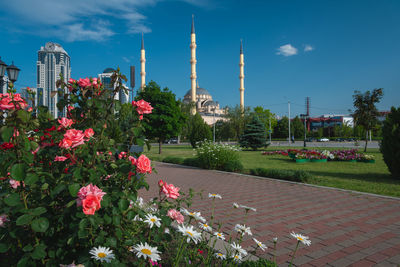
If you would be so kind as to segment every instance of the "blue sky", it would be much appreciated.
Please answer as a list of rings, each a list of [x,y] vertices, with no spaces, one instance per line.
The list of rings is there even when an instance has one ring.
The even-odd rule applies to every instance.
[[[119,66],[124,73],[129,74],[129,65],[135,65],[137,70],[136,84],[139,84],[141,31],[145,37],[147,81],[154,80],[163,87],[168,86],[180,99],[190,89],[190,37],[191,15],[194,14],[197,39],[197,71],[200,87],[207,89],[222,106],[239,104],[239,46],[241,37],[244,43],[245,63],[245,106],[262,106],[279,115],[287,115],[287,102],[291,101],[291,115],[304,113],[305,96],[311,97],[311,115],[347,113],[352,107],[352,96],[354,89],[363,91],[383,87],[385,96],[378,106],[381,110],[387,110],[392,106],[400,106],[400,1],[392,0],[373,1],[367,0],[350,1],[328,0],[309,1],[217,0],[183,0],[179,1],[157,0],[36,0],[3,1],[0,13],[0,56],[8,65],[12,61],[22,69],[16,85],[36,87],[36,75],[35,71],[37,52],[48,41],[60,43],[71,57],[72,73],[73,78],[96,76],[106,68]]]

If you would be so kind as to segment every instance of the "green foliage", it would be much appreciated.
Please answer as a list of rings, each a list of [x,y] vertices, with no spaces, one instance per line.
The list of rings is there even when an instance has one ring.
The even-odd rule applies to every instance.
[[[215,129],[215,135],[216,141],[220,141],[218,142],[232,140],[235,138],[235,130],[231,122],[227,120],[219,120],[216,122]]]
[[[185,158],[183,162],[183,165],[195,167],[200,167],[199,164],[198,159],[196,158]]]
[[[383,96],[383,88],[378,88],[380,89],[375,89],[371,92],[367,90],[364,94],[359,91],[355,91],[353,97],[353,103],[355,110],[353,114],[355,124],[363,127],[366,133],[374,128],[378,123],[377,117],[379,116],[378,108],[377,110],[376,105],[380,101]],[[367,136],[365,136],[365,147],[364,152],[366,152],[368,140]]]
[[[298,116],[296,116],[291,122],[291,134],[294,135],[295,138],[304,138],[304,124]]]
[[[188,137],[192,147],[195,148],[197,147],[197,143],[206,140],[210,140],[212,139],[212,135],[211,128],[204,121],[200,115],[200,114],[196,113],[196,114],[190,116],[188,121],[189,135]]]
[[[383,158],[387,166],[393,177],[400,178],[400,107],[396,108],[392,106],[391,110],[383,124],[382,134],[383,138],[380,147],[380,149],[383,155]]]
[[[177,164],[183,164],[184,160],[183,158],[172,156],[168,156],[164,158],[163,158],[162,162]]]
[[[288,136],[288,119],[286,116],[284,117],[278,121],[276,126],[274,129],[273,133],[273,137],[278,138],[287,138]]]
[[[306,182],[312,178],[311,174],[305,171],[301,170],[297,170],[293,171],[292,170],[270,169],[260,168],[256,168],[254,169],[250,169],[250,173],[253,175],[265,177],[291,181],[298,182]]]
[[[260,120],[264,125],[267,132],[267,134],[271,125],[271,130],[273,130],[277,124],[277,121],[276,116],[273,112],[272,114],[269,109],[264,109],[263,107],[259,106],[258,106],[254,108],[254,113]]]
[[[145,130],[146,137],[150,139],[158,139],[160,147],[159,153],[161,154],[161,146],[163,142],[168,139],[179,135],[186,118],[181,109],[181,102],[176,100],[176,96],[167,87],[162,90],[156,82],[152,81],[146,85],[145,89],[140,92],[136,98],[138,100],[143,99],[152,104],[153,108],[152,113],[145,117],[143,123]]]
[[[250,122],[247,124],[243,134],[240,138],[239,142],[240,146],[246,148],[250,148],[254,150],[256,150],[261,147],[266,147],[266,136],[265,125],[261,123],[261,122],[258,117],[259,116],[253,116]]]
[[[232,128],[235,132],[235,139],[238,140],[243,133],[245,126],[250,120],[251,115],[250,117],[251,112],[250,107],[245,107],[243,112],[238,104],[234,107],[232,107],[228,108],[228,112],[226,116],[227,117]]]
[[[277,264],[273,262],[266,259],[263,259],[261,258],[255,261],[245,261],[238,265],[241,267],[277,267]]]
[[[199,142],[199,146],[200,147],[196,148],[197,158],[200,167],[207,169],[211,169],[226,170],[230,169],[234,171],[238,171],[243,168],[240,162],[239,157],[238,148],[234,146],[223,144],[213,143],[210,141]]]
[[[222,170],[229,172],[242,172],[244,168],[244,167],[240,160],[232,160],[225,162],[226,163],[222,166]]]

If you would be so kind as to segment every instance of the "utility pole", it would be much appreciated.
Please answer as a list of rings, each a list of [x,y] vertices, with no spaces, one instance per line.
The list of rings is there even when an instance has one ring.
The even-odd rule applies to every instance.
[[[288,132],[289,136],[288,141],[290,147],[291,138],[291,134],[290,123],[290,101],[288,101],[288,117],[289,115],[288,122]]]
[[[213,125],[213,143],[215,143],[215,128],[216,124],[215,119],[215,109],[214,107],[213,121],[214,122]]]
[[[269,114],[269,142],[271,145],[271,131],[272,133],[271,124],[271,114]]]

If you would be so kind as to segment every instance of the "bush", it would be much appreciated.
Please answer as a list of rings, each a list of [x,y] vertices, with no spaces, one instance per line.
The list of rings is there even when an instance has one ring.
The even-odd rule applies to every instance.
[[[183,161],[183,165],[195,167],[200,167],[199,162],[197,158],[185,158]]]
[[[251,169],[250,172],[253,175],[265,177],[291,181],[298,182],[306,182],[312,178],[311,174],[305,171],[301,170],[292,171],[292,170],[270,169],[261,168],[257,168],[255,169]]]
[[[224,167],[229,162],[238,162],[239,160],[238,148],[234,146],[222,144],[214,143],[210,141],[199,142],[199,147],[196,149],[199,166],[206,169],[212,169],[225,170]],[[238,163],[231,163],[235,165],[230,165],[230,169],[231,168],[235,169],[235,166],[238,166]]]
[[[240,138],[239,142],[240,146],[246,148],[250,148],[254,150],[257,150],[257,148],[266,147],[266,142],[265,127],[258,118],[257,116],[253,116],[252,120],[247,124],[243,134]]]
[[[237,160],[232,160],[225,163],[222,168],[224,171],[231,172],[239,172],[243,171],[244,167],[242,163],[241,163],[239,159]]]
[[[170,163],[175,164],[183,164],[184,160],[185,159],[173,156],[169,156],[165,157],[163,160],[162,158],[162,162]]]
[[[383,155],[383,158],[387,166],[393,177],[400,178],[400,108],[391,107],[391,111],[384,122],[382,130],[382,135],[383,139],[380,145],[380,149]]]

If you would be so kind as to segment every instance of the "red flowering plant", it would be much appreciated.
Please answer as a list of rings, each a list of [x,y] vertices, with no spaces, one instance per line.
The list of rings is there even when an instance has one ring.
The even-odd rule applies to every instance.
[[[145,180],[145,175],[152,172],[151,162],[144,154],[128,152],[132,145],[144,146],[145,142],[141,123],[151,111],[151,104],[139,100],[136,104],[122,104],[114,98],[124,89],[122,81],[127,79],[117,70],[112,77],[113,90],[105,89],[97,78],[88,78],[66,81],[62,79],[57,83],[58,110],[65,115],[54,120],[45,107],[28,107],[26,100],[12,88],[5,94],[0,94],[1,137],[0,154],[0,215],[4,217],[0,229],[0,266],[56,266],[73,262],[82,263],[86,266],[91,266],[89,250],[96,246],[106,246],[112,249],[116,255],[124,255],[115,260],[116,264],[129,262],[126,247],[133,245],[129,230],[136,212],[129,208],[131,202],[136,200],[137,190],[148,186]],[[29,89],[28,94],[33,97],[34,93]]]

